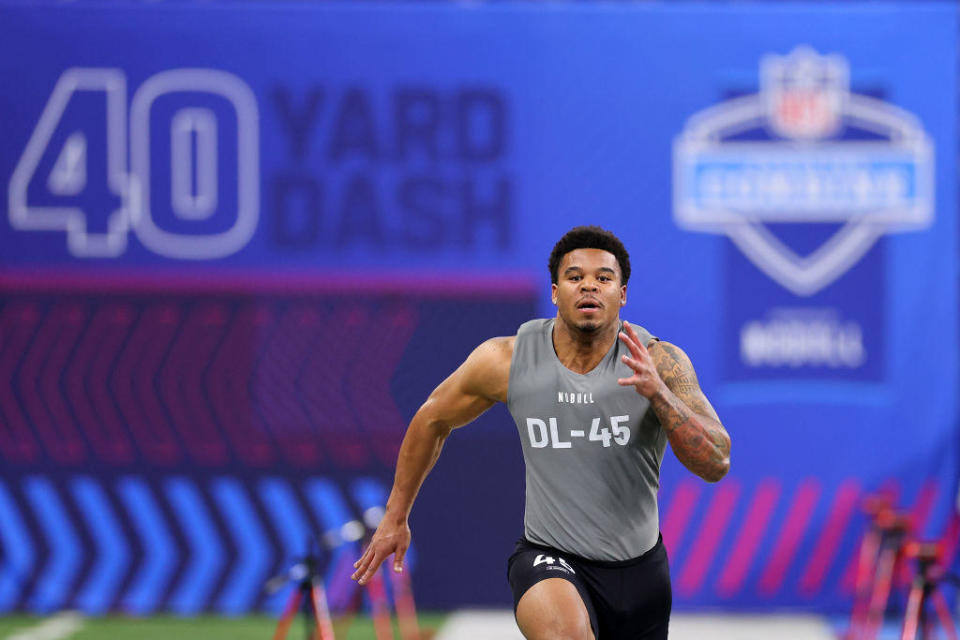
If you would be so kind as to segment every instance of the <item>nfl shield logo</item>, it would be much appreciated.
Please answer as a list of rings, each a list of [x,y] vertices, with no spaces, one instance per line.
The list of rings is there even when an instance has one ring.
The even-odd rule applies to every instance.
[[[847,62],[839,56],[821,56],[809,47],[799,47],[787,56],[769,55],[764,57],[761,63],[761,93],[764,97],[768,122],[774,133],[783,137],[803,140],[829,137],[839,131],[844,101],[849,83]]]

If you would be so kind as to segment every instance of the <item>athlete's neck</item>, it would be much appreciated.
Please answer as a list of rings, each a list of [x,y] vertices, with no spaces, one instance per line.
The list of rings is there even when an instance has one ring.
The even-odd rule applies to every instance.
[[[566,323],[559,315],[555,320],[552,336],[553,346],[558,359],[564,366],[576,373],[587,373],[596,367],[607,353],[618,335],[620,324],[619,318],[608,326],[599,328],[595,331],[583,331]]]

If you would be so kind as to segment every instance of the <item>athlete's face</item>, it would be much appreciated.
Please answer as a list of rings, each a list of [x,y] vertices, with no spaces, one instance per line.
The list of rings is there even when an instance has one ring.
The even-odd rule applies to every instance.
[[[568,253],[562,258],[558,270],[558,283],[552,285],[552,298],[560,317],[567,325],[586,333],[595,332],[619,320],[619,309],[626,303],[626,286],[621,284],[621,275],[619,265],[614,255],[606,251],[598,249],[578,249]]]

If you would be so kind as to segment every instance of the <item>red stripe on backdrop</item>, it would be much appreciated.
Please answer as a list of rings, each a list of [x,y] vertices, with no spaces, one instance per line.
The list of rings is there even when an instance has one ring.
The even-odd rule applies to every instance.
[[[934,479],[926,482],[919,492],[911,510],[911,529],[914,536],[923,537],[939,493],[939,485]]]
[[[725,532],[740,493],[740,487],[732,480],[727,480],[716,489],[711,498],[711,504],[698,537],[693,544],[686,563],[676,584],[679,594],[692,595],[700,589],[704,579],[716,555],[716,549]]]
[[[171,416],[174,429],[179,435],[193,461],[202,465],[216,466],[224,464],[229,460],[229,450],[203,396],[203,375],[205,371],[197,366],[197,362],[206,363],[210,361],[217,345],[222,338],[227,313],[223,305],[201,305],[188,310],[159,371],[159,394]]]
[[[126,429],[118,415],[107,386],[111,365],[119,351],[133,322],[133,311],[120,305],[105,304],[94,308],[91,319],[80,337],[73,354],[62,375],[63,388],[76,420],[94,452],[99,459],[114,465],[128,464],[134,461],[135,453]]]
[[[848,480],[843,483],[837,491],[827,521],[804,573],[800,580],[800,591],[805,595],[813,595],[820,591],[826,576],[835,559],[841,541],[860,499],[860,486],[855,480]]]
[[[944,566],[951,567],[954,563],[958,545],[960,542],[960,514],[953,511],[943,533],[942,541],[944,546],[942,556]]]
[[[36,334],[24,355],[20,371],[18,388],[25,408],[50,457],[59,463],[71,464],[87,461],[87,447],[60,392],[62,373],[85,322],[88,310],[82,305],[71,303],[59,303],[43,316]]]
[[[250,305],[237,311],[230,320],[224,336],[210,362],[207,373],[207,388],[211,406],[232,448],[243,463],[252,466],[267,466],[275,462],[276,455],[266,425],[253,403],[251,390],[253,373],[259,354],[250,346],[258,343],[257,310]],[[303,331],[311,336],[316,332]]]
[[[805,532],[821,491],[819,483],[813,479],[807,479],[799,488],[789,510],[770,560],[760,579],[759,590],[764,596],[773,596],[780,588]]]
[[[739,592],[748,573],[768,525],[781,490],[777,480],[768,479],[761,482],[754,494],[753,500],[745,519],[744,524],[737,536],[737,543],[717,584],[717,593],[728,598]]]
[[[0,314],[0,399],[0,450],[9,461],[32,462],[39,456],[40,448],[29,425],[26,417],[20,407],[14,388],[21,359],[35,331],[40,315],[39,311],[32,303],[13,303],[4,307]]]
[[[144,310],[137,321],[131,334],[117,359],[112,378],[111,389],[118,406],[140,452],[152,464],[170,465],[180,462],[184,454],[171,425],[157,389],[159,372],[176,334],[181,321],[180,313],[173,305],[155,304]]]
[[[418,321],[416,309],[410,305],[399,305],[371,319],[371,326],[363,333],[364,337],[350,364],[344,383],[344,391],[353,402],[355,414],[371,448],[389,469],[397,458],[402,437],[406,427],[406,422],[391,393],[391,381],[415,332]]]
[[[669,507],[663,519],[661,530],[664,542],[669,554],[674,554],[679,548],[683,541],[683,536],[690,520],[701,490],[701,481],[683,480],[672,495]]]
[[[360,469],[370,464],[374,452],[365,439],[366,435],[357,427],[356,418],[351,417],[348,428],[344,428],[342,416],[355,416],[351,401],[344,389],[345,382],[349,382],[351,367],[355,367],[362,343],[371,331],[376,332],[377,322],[372,309],[358,305],[348,309],[345,318],[335,322],[328,316],[306,321],[317,323],[307,334],[315,337],[302,349],[309,353],[318,350],[324,354],[323,358],[310,358],[296,380],[301,401],[320,435],[323,450],[333,455],[341,466]]]

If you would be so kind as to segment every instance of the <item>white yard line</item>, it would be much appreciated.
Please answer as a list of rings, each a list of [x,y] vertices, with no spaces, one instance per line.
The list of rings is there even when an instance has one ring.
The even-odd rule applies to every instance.
[[[674,614],[671,619],[670,640],[763,640],[834,640],[835,636],[826,620],[818,616],[800,615],[732,615]],[[467,610],[452,613],[436,636],[434,640],[523,640],[510,611]]]
[[[84,624],[83,617],[78,613],[69,611],[56,614],[34,626],[16,632],[8,636],[5,640],[64,640],[75,634]]]
[[[701,640],[705,638],[717,640],[833,640],[837,637],[826,619],[813,615],[738,615],[676,614],[671,617],[670,640]]]
[[[465,610],[452,612],[433,640],[476,640],[481,638],[485,640],[524,640],[522,635],[519,631],[511,611],[495,610]]]

